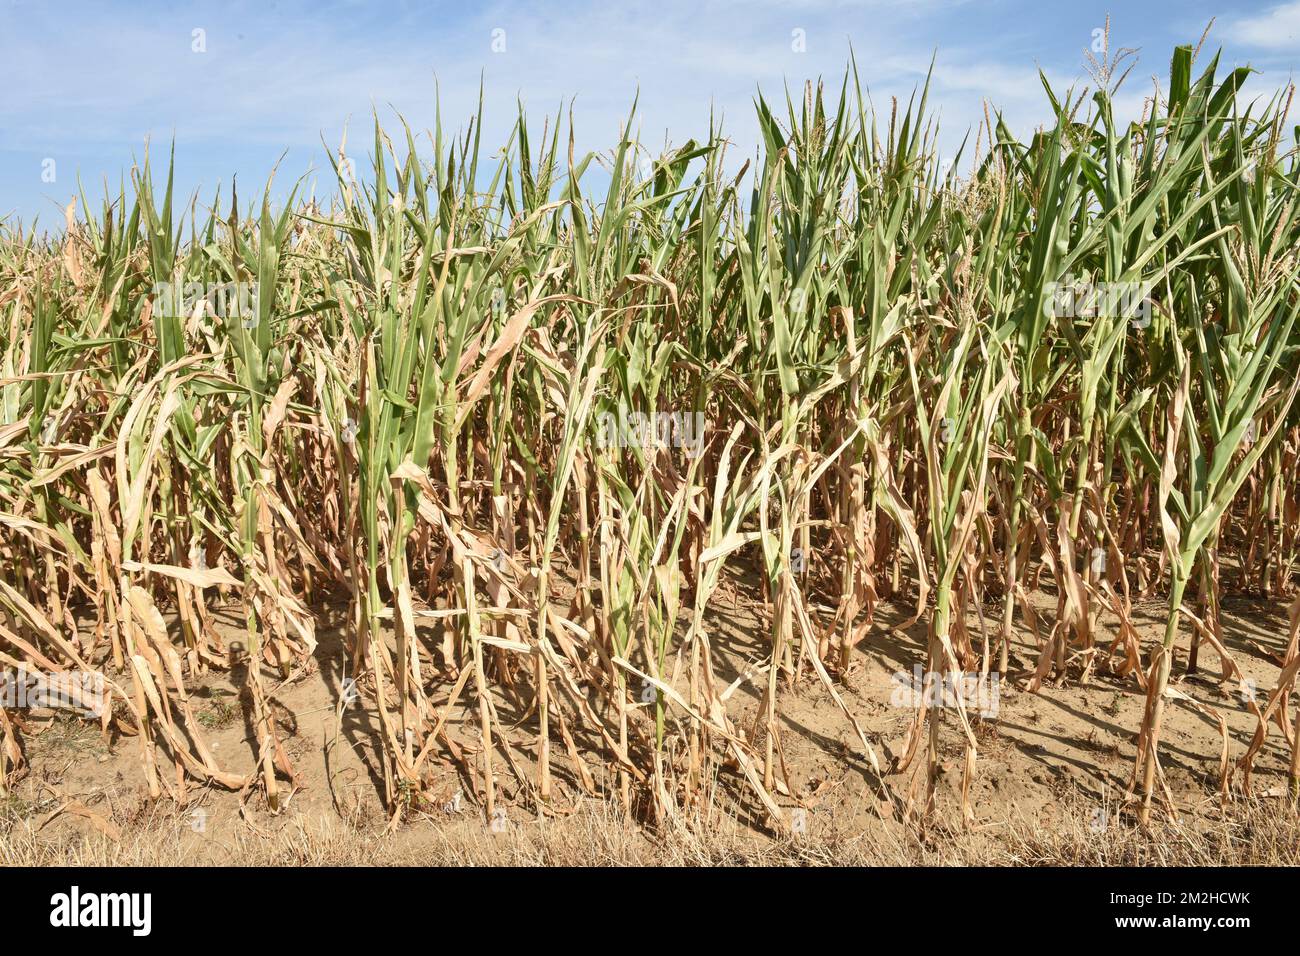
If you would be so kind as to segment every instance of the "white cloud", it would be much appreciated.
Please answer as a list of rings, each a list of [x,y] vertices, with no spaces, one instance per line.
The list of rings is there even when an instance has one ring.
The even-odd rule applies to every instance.
[[[1261,15],[1245,17],[1228,22],[1224,30],[1225,36],[1244,45],[1272,51],[1291,51],[1300,50],[1300,2],[1290,2],[1273,7]]]
[[[712,5],[692,0],[659,0],[648,6],[614,10],[594,0],[555,11],[502,2],[431,26],[414,18],[408,35],[341,29],[337,18],[305,18],[290,31],[273,29],[248,7],[236,12],[132,22],[92,7],[75,17],[48,16],[24,23],[22,42],[0,42],[0,88],[23,93],[0,100],[0,147],[93,142],[134,147],[149,133],[183,142],[315,147],[323,131],[331,143],[349,115],[355,129],[366,124],[371,105],[397,108],[418,128],[433,124],[434,74],[441,84],[445,123],[458,127],[475,107],[482,74],[489,125],[484,133],[505,132],[520,95],[531,110],[551,111],[575,96],[579,136],[607,144],[639,89],[642,128],[651,142],[670,130],[675,142],[704,133],[713,106],[735,135],[752,126],[752,97],[758,88],[779,102],[785,82],[796,92],[804,80],[821,76],[835,86],[846,65],[852,37],[863,79],[879,95],[907,95],[923,78],[935,37],[935,16],[954,0],[917,0],[899,5],[876,0],[802,0],[794,6],[767,1],[743,9],[732,0]],[[981,95],[1002,101],[1023,99],[1023,90],[1042,100],[1031,65],[1027,72],[953,57],[944,52],[932,102],[963,126],[978,119]],[[190,50],[190,19],[205,24],[208,52],[198,55]],[[507,53],[491,53],[491,30],[506,30]],[[806,30],[806,53],[792,50],[792,29]],[[944,92],[977,94],[948,101]],[[47,57],[55,46],[62,52],[57,63]]]
[[[567,0],[563,7],[496,0],[471,9],[457,3],[390,0],[389,15],[377,20],[361,5],[280,0],[275,11],[259,0],[237,0],[231,7],[183,4],[148,18],[124,19],[108,6],[24,4],[21,16],[0,0],[0,173],[8,152],[29,176],[33,156],[87,157],[59,167],[84,171],[91,182],[129,166],[149,134],[157,145],[176,137],[182,172],[201,159],[201,178],[263,175],[284,149],[291,150],[282,172],[289,177],[323,161],[321,137],[333,148],[350,119],[349,153],[369,153],[371,107],[391,126],[396,108],[418,133],[435,123],[435,74],[440,85],[444,129],[461,129],[477,107],[480,76],[485,90],[485,159],[504,143],[521,97],[536,125],[575,99],[576,149],[608,149],[639,91],[638,126],[648,147],[706,136],[711,111],[736,144],[732,157],[751,156],[759,135],[751,101],[759,88],[783,112],[785,86],[797,100],[804,80],[825,77],[828,97],[837,94],[852,44],[862,81],[885,118],[893,96],[903,104],[922,83],[937,48],[928,115],[941,121],[943,150],[952,149],[983,120],[985,100],[1022,136],[1051,118],[1034,60],[1039,59],[1056,93],[1089,83],[1081,68],[1085,31],[1074,48],[1036,21],[1018,23],[1007,0],[976,9],[962,0],[660,0],[615,8],[604,0]],[[1261,48],[1250,37],[1278,40],[1285,16],[1297,18],[1298,2],[1228,26],[1238,51]],[[1124,89],[1120,118],[1136,118],[1149,87],[1139,68]],[[191,52],[191,29],[207,29],[207,53]],[[491,52],[492,29],[506,30],[506,53]],[[805,30],[802,52],[791,45],[794,29]],[[1147,49],[1168,51],[1162,40]]]

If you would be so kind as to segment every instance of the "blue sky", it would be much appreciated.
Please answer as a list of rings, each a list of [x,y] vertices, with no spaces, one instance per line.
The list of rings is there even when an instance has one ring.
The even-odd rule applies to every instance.
[[[1045,99],[1035,73],[1039,66],[1061,87],[1084,77],[1084,52],[1112,5],[1112,47],[1138,47],[1141,59],[1124,90],[1136,110],[1155,75],[1164,82],[1173,45],[1197,41],[1210,17],[1218,18],[1206,48],[1223,48],[1226,63],[1255,65],[1254,92],[1271,91],[1289,81],[1300,54],[1300,3],[1209,3],[1196,0],[1134,4],[1008,0],[687,0],[467,3],[264,0],[257,2],[0,0],[0,213],[56,228],[80,178],[94,200],[106,176],[114,186],[151,138],[155,152],[176,141],[179,188],[206,197],[238,173],[242,199],[250,199],[280,159],[277,183],[286,184],[326,163],[322,139],[336,149],[346,122],[358,157],[365,151],[371,108],[390,121],[396,109],[418,130],[432,125],[437,78],[445,122],[459,128],[473,111],[482,76],[486,103],[485,141],[494,148],[503,140],[520,96],[537,120],[574,97],[579,148],[608,148],[639,88],[641,136],[646,143],[681,142],[706,131],[711,105],[741,148],[753,148],[752,96],[757,86],[779,96],[782,84],[841,75],[851,42],[877,105],[913,90],[938,52],[932,100],[952,141],[978,121],[985,97],[1021,132],[1045,118]]]

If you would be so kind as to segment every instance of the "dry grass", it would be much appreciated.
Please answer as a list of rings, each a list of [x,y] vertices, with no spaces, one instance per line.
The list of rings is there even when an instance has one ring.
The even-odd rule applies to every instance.
[[[241,827],[226,842],[197,839],[183,816],[165,815],[128,829],[121,843],[97,834],[35,832],[29,820],[1,823],[0,866],[131,866],[220,865],[251,866],[923,866],[1300,866],[1300,825],[1295,814],[1275,800],[1239,808],[1215,821],[1196,820],[1195,825],[1163,822],[1146,834],[1133,825],[1116,823],[1097,833],[1088,803],[1072,804],[1048,825],[1019,816],[972,830],[936,830],[921,838],[914,829],[896,825],[875,826],[867,832],[821,832],[814,826],[806,837],[767,839],[738,826],[686,827],[657,833],[628,823],[616,806],[590,802],[570,817],[512,824],[505,833],[494,833],[481,824],[420,821],[389,837],[379,829],[356,829],[331,819],[294,818],[266,836]]]

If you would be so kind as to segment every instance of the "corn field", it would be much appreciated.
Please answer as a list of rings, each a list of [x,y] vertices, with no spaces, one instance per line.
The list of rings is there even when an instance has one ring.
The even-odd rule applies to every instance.
[[[184,802],[191,787],[225,787],[276,810],[294,773],[271,711],[276,685],[316,666],[320,608],[344,609],[339,712],[353,695],[379,728],[386,812],[395,824],[427,797],[432,763],[453,760],[490,816],[502,768],[521,776],[538,810],[551,803],[557,774],[663,823],[689,810],[720,773],[781,832],[791,825],[780,800],[782,699],[800,684],[836,702],[857,743],[865,799],[885,813],[923,820],[939,815],[937,755],[946,740],[964,748],[959,815],[973,823],[979,716],[967,705],[918,707],[899,752],[881,752],[843,700],[844,677],[887,628],[926,627],[925,672],[999,674],[1036,693],[1110,674],[1146,695],[1129,801],[1143,823],[1172,807],[1160,765],[1162,719],[1170,708],[1195,707],[1221,726],[1222,717],[1177,688],[1207,660],[1225,683],[1242,677],[1222,638],[1220,603],[1233,594],[1291,601],[1289,642],[1275,684],[1248,705],[1259,726],[1251,744],[1204,755],[1228,801],[1250,791],[1252,763],[1266,745],[1287,747],[1292,792],[1300,785],[1300,718],[1287,714],[1300,666],[1300,549],[1299,128],[1286,125],[1293,90],[1249,102],[1239,91],[1248,74],[1181,46],[1138,120],[1121,124],[1111,108],[1124,64],[1102,56],[1089,89],[1043,92],[1054,121],[1021,142],[993,110],[944,162],[926,88],[878,113],[853,62],[838,85],[755,102],[761,145],[742,158],[720,128],[657,155],[638,140],[635,105],[612,151],[578,154],[570,116],[530,123],[521,110],[505,148],[487,155],[478,113],[460,133],[375,130],[359,154],[330,150],[334,199],[217,196],[185,203],[147,158],[99,201],[79,193],[58,236],[0,228],[0,667],[103,674],[103,730],[130,739],[151,796]],[[751,584],[762,616],[758,719],[741,719],[716,663],[713,611],[719,592]],[[252,702],[257,771],[234,774],[206,744],[188,692],[210,671],[237,674]],[[15,712],[0,708],[0,793],[25,771],[24,748]],[[1143,641],[1132,619],[1139,595],[1168,602],[1164,638]],[[473,706],[482,745],[464,749],[446,731],[454,707]],[[1032,669],[1008,675],[1012,637],[1039,648]],[[527,735],[536,763],[516,768],[504,734]],[[238,609],[238,633],[214,623],[216,609]]]

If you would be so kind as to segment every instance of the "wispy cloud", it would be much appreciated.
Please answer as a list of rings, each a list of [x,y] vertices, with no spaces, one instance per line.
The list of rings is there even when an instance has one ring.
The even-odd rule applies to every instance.
[[[876,105],[887,111],[890,97],[908,98],[935,61],[929,104],[955,142],[982,119],[986,100],[1021,134],[1050,119],[1038,67],[1058,91],[1083,81],[1082,52],[1105,17],[1106,0],[1081,0],[1067,8],[1025,0],[910,0],[654,0],[646,5],[593,0],[527,3],[501,0],[474,7],[450,0],[387,0],[382,9],[348,0],[141,0],[132,12],[86,0],[0,0],[0,211],[47,209],[80,173],[92,183],[129,165],[147,137],[177,143],[183,187],[265,175],[283,151],[290,151],[282,170],[293,177],[322,159],[320,141],[336,144],[349,117],[356,150],[373,107],[389,118],[391,105],[418,130],[434,125],[437,88],[445,125],[458,128],[475,111],[482,82],[488,144],[504,138],[520,98],[531,113],[554,112],[574,99],[579,148],[607,147],[639,93],[638,126],[648,144],[701,136],[715,114],[743,152],[758,140],[751,101],[759,88],[776,98],[819,76],[836,85],[852,52]],[[1115,18],[1114,44],[1142,47],[1158,59],[1135,72],[1129,96],[1140,110],[1139,79],[1151,67],[1162,73],[1172,44],[1197,39],[1172,32],[1188,15],[1187,0],[1156,0],[1155,8]],[[1294,34],[1299,2],[1231,22],[1222,32],[1238,50],[1266,52],[1270,79],[1285,72],[1283,38]],[[59,158],[59,183],[40,181],[44,157]],[[194,30],[203,30],[203,52],[195,52]]]
[[[1270,51],[1300,51],[1300,2],[1290,2],[1273,7],[1262,14],[1246,16],[1231,20],[1224,26],[1224,35],[1229,39],[1247,46]]]

